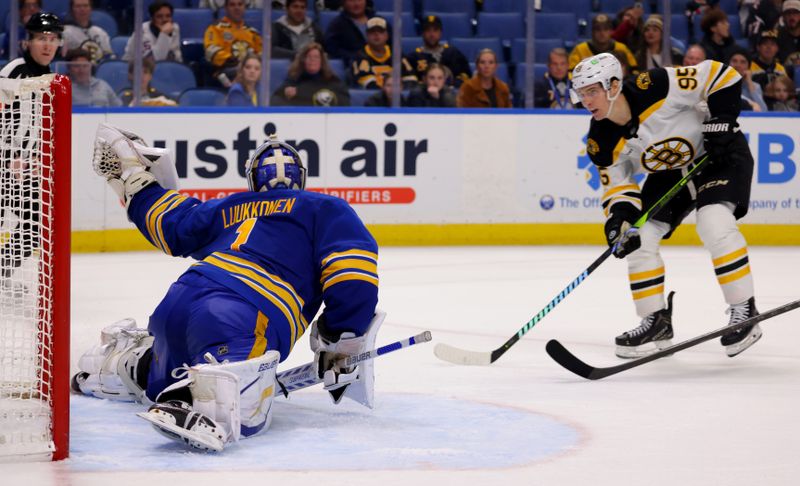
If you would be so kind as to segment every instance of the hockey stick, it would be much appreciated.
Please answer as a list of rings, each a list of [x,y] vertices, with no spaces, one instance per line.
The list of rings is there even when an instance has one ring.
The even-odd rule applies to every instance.
[[[611,256],[617,245],[607,249],[588,267],[572,281],[537,314],[531,319],[500,347],[488,352],[482,352],[465,350],[442,343],[438,343],[434,349],[434,353],[438,358],[455,364],[470,365],[490,365],[496,361],[512,346],[551,311],[557,305],[605,261]],[[646,212],[633,224],[632,229],[641,227],[647,221],[658,213],[706,164],[709,159],[705,154],[687,173],[683,178],[668,191]]]
[[[312,386],[323,381],[315,372],[315,363],[311,362],[277,374],[276,380],[284,396],[288,397],[289,393]],[[355,355],[342,358],[335,363],[335,366],[342,367],[350,367],[392,352],[418,344],[431,341],[432,337],[430,331],[426,331],[417,335],[398,341]]]
[[[594,367],[585,363],[575,356],[560,343],[556,340],[550,340],[546,346],[547,353],[559,364],[566,369],[584,378],[591,380],[598,380],[647,363],[675,353],[729,333],[785,313],[800,307],[800,300],[797,300],[753,317],[732,326],[727,326],[660,350],[652,354],[614,366],[606,367]]]

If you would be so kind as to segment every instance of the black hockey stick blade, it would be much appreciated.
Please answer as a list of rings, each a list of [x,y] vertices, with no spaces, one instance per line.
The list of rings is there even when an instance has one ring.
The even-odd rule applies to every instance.
[[[575,374],[589,380],[598,380],[639,366],[697,345],[736,330],[752,325],[790,311],[800,307],[800,300],[796,300],[753,317],[733,326],[727,326],[660,350],[652,354],[617,365],[608,367],[594,367],[579,359],[556,340],[550,340],[546,346],[546,351],[550,357],[563,367]]]

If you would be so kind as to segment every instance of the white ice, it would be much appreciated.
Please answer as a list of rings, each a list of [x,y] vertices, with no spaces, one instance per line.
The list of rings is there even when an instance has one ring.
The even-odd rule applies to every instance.
[[[75,396],[72,406],[72,458],[56,464],[0,464],[0,484],[51,485],[155,485],[168,483],[198,485],[243,484],[408,485],[473,484],[646,485],[798,485],[800,440],[798,406],[800,395],[800,310],[762,323],[764,338],[751,349],[731,360],[716,340],[599,382],[588,382],[559,367],[543,351],[546,341],[555,337],[592,365],[614,365],[613,336],[638,324],[627,288],[625,264],[613,259],[606,262],[496,363],[488,367],[463,367],[441,362],[432,355],[436,341],[481,351],[500,346],[603,251],[601,247],[460,247],[456,248],[383,248],[381,255],[381,307],[389,313],[378,339],[382,344],[430,329],[435,341],[381,357],[376,364],[376,408],[372,411],[353,405],[334,407],[320,388],[311,388],[277,404],[273,426],[266,435],[241,442],[219,455],[195,454],[160,437],[132,414],[138,407]],[[153,252],[73,256],[72,369],[80,353],[96,342],[103,326],[128,315],[143,324],[169,285],[190,263]],[[676,290],[674,320],[677,342],[722,326],[728,318],[706,251],[696,247],[666,247],[667,289]],[[758,308],[763,311],[800,297],[797,282],[800,248],[750,248]],[[304,337],[283,369],[309,361],[311,355]]]

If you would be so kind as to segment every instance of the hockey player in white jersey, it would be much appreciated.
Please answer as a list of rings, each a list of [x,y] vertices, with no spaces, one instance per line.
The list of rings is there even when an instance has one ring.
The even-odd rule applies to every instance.
[[[664,301],[665,266],[659,251],[661,240],[667,238],[689,212],[696,208],[697,232],[711,256],[715,273],[730,314],[729,324],[733,325],[757,314],[746,242],[735,222],[747,213],[754,162],[745,137],[739,130],[737,120],[740,109],[741,78],[735,70],[720,62],[708,60],[694,66],[655,69],[642,73],[633,80],[623,83],[621,65],[613,55],[605,53],[585,59],[573,70],[573,102],[581,104],[593,114],[587,144],[587,152],[599,171],[604,190],[602,205],[606,217],[605,235],[617,258],[627,257],[630,287],[641,325],[616,337],[617,356],[633,359],[670,345],[673,334],[671,319],[673,293]],[[638,218],[685,175],[694,162],[707,153],[709,164],[657,214],[637,230],[631,227]],[[722,336],[721,341],[729,357],[735,356],[756,342],[762,334],[758,324]],[[647,176],[641,188],[633,177],[639,174]]]

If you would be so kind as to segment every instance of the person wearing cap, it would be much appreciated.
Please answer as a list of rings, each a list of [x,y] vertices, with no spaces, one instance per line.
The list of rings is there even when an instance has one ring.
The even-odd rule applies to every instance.
[[[778,58],[786,65],[800,65],[800,0],[785,0],[782,7],[782,16],[783,24],[778,30],[778,37],[777,42],[779,47]],[[796,84],[799,81],[795,80]]]
[[[0,77],[11,78],[25,78],[39,76],[51,73],[50,64],[57,54],[62,43],[63,25],[60,19],[54,14],[45,12],[39,12],[32,15],[25,25],[26,33],[26,38],[23,44],[24,51],[22,57],[10,61],[0,72]]]
[[[356,55],[352,62],[352,73],[355,84],[362,89],[377,89],[381,87],[383,82],[383,73],[392,71],[392,54],[391,49],[387,43],[389,38],[387,21],[380,17],[373,17],[367,21],[367,43]],[[401,84],[406,90],[413,87],[419,82],[407,58],[402,57],[401,64]]]
[[[408,57],[409,61],[414,69],[418,78],[423,79],[430,65],[436,63],[447,67],[454,74],[449,82],[457,87],[470,78],[472,74],[467,57],[457,48],[441,41],[443,29],[440,17],[433,15],[428,15],[423,18],[421,26],[423,45],[416,48]]]
[[[592,21],[592,36],[591,40],[580,43],[571,51],[569,58],[569,66],[570,72],[582,60],[597,54],[601,53],[617,51],[626,57],[632,73],[634,74],[638,73],[638,65],[633,54],[626,45],[613,39],[612,34],[613,27],[611,19],[605,14],[598,14]]]
[[[737,46],[734,39],[730,34],[730,25],[727,14],[723,11],[717,8],[709,8],[701,19],[701,29],[704,34],[700,44],[706,52],[707,59],[723,62],[729,58],[732,53],[736,50]]]
[[[331,58],[342,59],[348,62],[354,59],[367,41],[367,24],[368,18],[366,0],[343,0],[341,13],[332,19],[325,32],[324,41],[325,50]]]
[[[742,90],[741,95],[743,111],[766,112],[767,108],[760,85],[752,80],[752,72],[750,68],[752,59],[748,51],[743,48],[738,48],[731,56],[727,62],[727,64],[736,70],[742,78]]]
[[[649,16],[644,25],[644,42],[642,46],[636,53],[636,59],[638,64],[643,70],[647,70],[665,66],[675,66],[680,65],[683,55],[677,48],[672,47],[670,59],[664,60],[662,57],[663,21],[661,15],[654,14]]]
[[[779,76],[787,76],[787,72],[785,68],[778,60],[777,53],[778,53],[777,32],[774,30],[769,30],[761,33],[758,39],[756,50],[756,54],[751,63],[750,68],[753,74],[753,80],[759,84],[763,89],[773,80]]]

